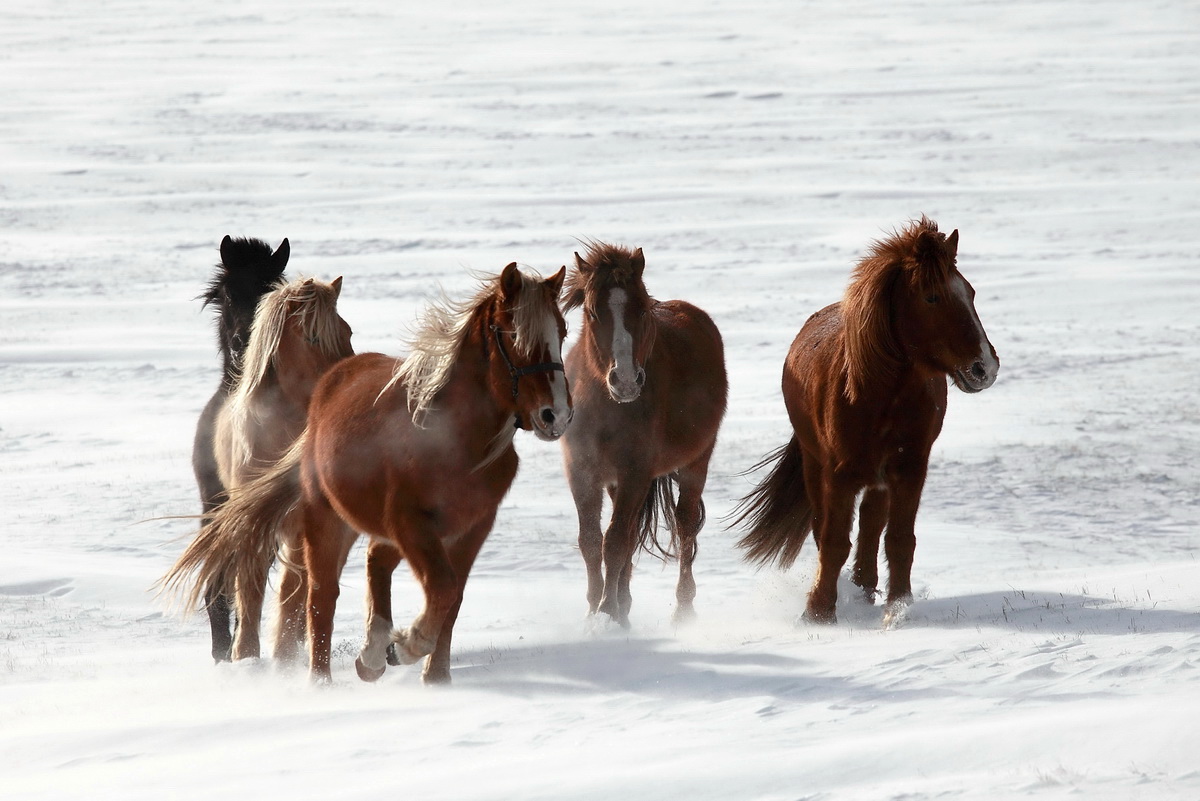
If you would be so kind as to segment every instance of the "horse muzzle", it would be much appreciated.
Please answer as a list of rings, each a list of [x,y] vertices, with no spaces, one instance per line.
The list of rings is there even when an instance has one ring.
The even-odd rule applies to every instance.
[[[998,375],[999,361],[993,352],[990,357],[977,360],[967,367],[956,369],[951,375],[956,387],[966,393],[973,394],[988,388],[993,385]]]
[[[573,417],[573,409],[568,407],[565,412],[557,410],[550,406],[541,408],[536,414],[531,416],[532,429],[535,436],[544,441],[554,441],[560,438],[566,431]]]

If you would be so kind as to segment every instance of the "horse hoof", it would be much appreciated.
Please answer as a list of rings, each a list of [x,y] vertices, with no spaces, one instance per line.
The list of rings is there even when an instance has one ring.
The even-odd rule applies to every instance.
[[[362,662],[361,658],[357,658],[355,662],[356,671],[360,679],[366,682],[374,682],[383,676],[387,667],[381,667],[377,669],[368,667]]]
[[[389,666],[400,666],[402,663],[395,647],[395,643],[392,643],[387,646],[386,653],[386,661]]]
[[[697,620],[697,615],[693,607],[689,606],[685,607],[680,607],[676,609],[672,617],[672,623],[677,626],[685,626],[693,623]]]
[[[820,612],[809,608],[802,614],[802,620],[807,623],[822,625],[833,625],[837,623],[837,619],[836,612],[832,611],[826,612]]]

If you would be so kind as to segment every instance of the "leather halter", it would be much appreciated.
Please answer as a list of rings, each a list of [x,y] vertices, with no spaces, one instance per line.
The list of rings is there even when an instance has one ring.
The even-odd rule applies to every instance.
[[[565,373],[564,365],[559,362],[545,362],[517,368],[510,358],[504,346],[501,336],[501,328],[493,323],[490,327],[495,337],[497,348],[507,367],[512,380],[512,396],[514,400],[518,397],[519,385],[519,378],[536,373],[557,371]]]

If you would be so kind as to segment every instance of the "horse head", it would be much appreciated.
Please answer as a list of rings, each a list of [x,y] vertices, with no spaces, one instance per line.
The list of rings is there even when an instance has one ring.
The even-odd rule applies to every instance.
[[[570,394],[563,366],[562,344],[566,334],[566,325],[559,307],[559,298],[565,276],[565,267],[547,280],[524,275],[513,262],[499,276],[497,300],[489,333],[498,358],[493,359],[493,373],[497,394],[510,394],[519,428],[531,429],[538,438],[548,441],[557,440],[565,432],[573,414]]]
[[[641,247],[634,251],[598,243],[590,247],[586,259],[575,253],[576,268],[571,277],[568,295],[565,304],[568,309],[580,306],[585,310],[581,344],[590,353],[592,362],[602,372],[611,398],[618,403],[629,403],[638,398],[646,381],[645,365],[652,351],[656,333],[652,309],[656,302],[649,297],[643,282],[645,259]]]
[[[961,392],[974,393],[990,387],[995,381],[999,370],[999,359],[987,336],[974,305],[975,290],[956,268],[958,237],[957,228],[948,236],[939,233],[934,223],[922,219],[913,238],[909,256],[903,260],[901,276],[893,300],[897,323],[896,332],[901,350],[915,361],[950,376]]]

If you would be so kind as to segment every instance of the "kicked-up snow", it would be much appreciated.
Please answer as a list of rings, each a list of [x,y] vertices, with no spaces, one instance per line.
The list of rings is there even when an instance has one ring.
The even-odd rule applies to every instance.
[[[1194,799],[1200,797],[1200,469],[1200,10],[1193,2],[870,2],[460,3],[102,3],[67,0],[0,11],[0,787],[4,799],[281,797],[501,799]],[[424,688],[417,668],[391,668],[377,685],[361,684],[352,666],[364,633],[362,546],[345,571],[335,633],[333,686],[319,689],[270,661],[212,666],[204,618],[174,614],[152,589],[194,531],[195,521],[150,519],[200,511],[189,460],[194,423],[220,376],[211,319],[198,302],[225,234],[292,242],[289,275],[346,276],[340,306],[358,349],[398,353],[413,319],[441,287],[453,297],[514,259],[549,276],[590,238],[644,248],[651,294],[686,299],[709,311],[724,335],[731,393],[705,496],[709,514],[696,565],[698,621],[686,629],[670,625],[675,568],[644,557],[635,569],[630,630],[586,618],[585,576],[558,446],[519,435],[522,469],[470,579],[455,634],[451,688]],[[721,521],[756,480],[743,472],[789,436],[778,384],[784,353],[806,316],[838,298],[868,243],[923,213],[960,233],[959,263],[1002,364],[996,385],[972,397],[953,390],[918,516],[913,605],[895,628],[843,585],[836,626],[799,622],[815,564],[812,543],[789,573],[746,567]],[[420,605],[415,583],[402,565],[396,581],[396,622],[405,624]]]

